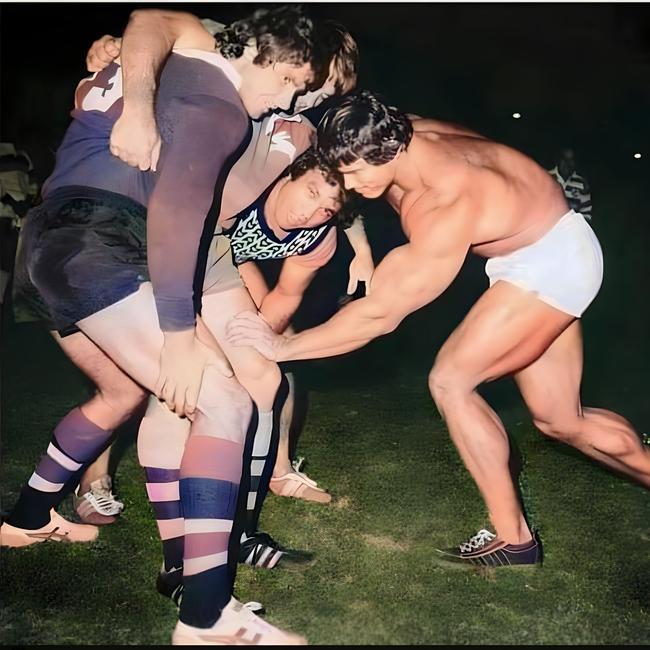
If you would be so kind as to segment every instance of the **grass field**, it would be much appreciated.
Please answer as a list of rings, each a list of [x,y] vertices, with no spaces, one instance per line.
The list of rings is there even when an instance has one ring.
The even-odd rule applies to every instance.
[[[313,365],[303,379],[313,388],[300,449],[309,459],[308,472],[336,496],[329,507],[269,496],[262,519],[263,528],[287,545],[314,551],[315,562],[299,570],[240,570],[237,585],[239,599],[263,601],[270,621],[302,633],[314,644],[644,644],[650,643],[650,544],[649,495],[641,488],[612,475],[572,451],[540,437],[509,392],[500,409],[521,459],[520,483],[530,519],[538,529],[545,548],[544,568],[536,570],[468,572],[436,564],[433,548],[457,544],[487,523],[482,503],[451,442],[426,390],[426,373],[404,369],[384,375],[362,354],[333,363]],[[61,644],[168,644],[177,617],[173,605],[155,593],[153,582],[160,563],[159,542],[133,445],[127,445],[116,474],[117,490],[127,509],[117,524],[103,528],[98,542],[88,545],[45,544],[19,550],[2,550],[0,642],[4,645]],[[89,392],[87,386],[36,324],[10,328],[3,337],[2,508],[9,510],[47,443],[52,425]],[[61,512],[70,515],[71,505],[66,501]]]

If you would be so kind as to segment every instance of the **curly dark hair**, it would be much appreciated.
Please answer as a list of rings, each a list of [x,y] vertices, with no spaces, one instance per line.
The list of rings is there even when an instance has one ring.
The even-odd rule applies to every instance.
[[[307,171],[316,170],[322,174],[327,183],[334,187],[338,186],[340,194],[341,207],[339,211],[332,217],[332,221],[344,228],[349,227],[352,223],[357,215],[348,204],[350,197],[344,186],[344,182],[342,174],[335,168],[331,166],[320,150],[312,146],[296,158],[289,167],[285,173],[289,176],[291,180],[295,180],[304,175]]]
[[[229,59],[241,57],[245,47],[254,40],[258,53],[253,62],[263,68],[277,62],[301,65],[307,62],[311,65],[314,75],[309,85],[310,89],[322,86],[328,76],[331,59],[326,36],[322,26],[309,16],[303,5],[282,5],[277,7],[257,9],[252,15],[234,22],[214,36],[220,52],[224,57]]]
[[[317,132],[318,146],[331,165],[350,164],[360,159],[372,165],[381,165],[391,161],[401,148],[406,148],[411,141],[413,130],[411,123],[407,116],[396,108],[385,103],[378,95],[366,90],[361,90],[350,94],[337,106],[329,110],[320,121]]]

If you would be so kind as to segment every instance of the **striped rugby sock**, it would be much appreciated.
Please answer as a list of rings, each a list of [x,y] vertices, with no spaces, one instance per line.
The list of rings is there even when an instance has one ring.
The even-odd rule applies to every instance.
[[[157,524],[162,543],[165,570],[169,571],[183,566],[184,539],[184,520],[182,515],[179,491],[179,479],[180,469],[174,469],[145,467],[146,487],[148,497],[154,511]]]
[[[79,473],[86,464],[94,460],[109,441],[113,430],[104,430],[88,419],[79,408],[75,408],[63,418],[56,428],[46,454],[42,458],[21,494],[8,520],[11,525],[27,529],[35,529],[46,525],[50,518],[50,509],[57,507],[76,485],[70,479]]]
[[[235,514],[242,468],[243,445],[229,440],[209,436],[191,435],[186,445],[180,472],[179,489],[185,531],[183,584],[184,588],[179,617],[182,622],[197,627],[206,628],[213,625],[230,599],[232,582],[228,566],[228,548]]]
[[[253,536],[257,531],[263,503],[267,495],[278,450],[281,412],[288,395],[289,384],[284,374],[275,397],[272,410],[267,412],[257,411],[257,425],[250,455],[249,474],[250,478],[246,506],[245,528],[244,532],[247,538]]]

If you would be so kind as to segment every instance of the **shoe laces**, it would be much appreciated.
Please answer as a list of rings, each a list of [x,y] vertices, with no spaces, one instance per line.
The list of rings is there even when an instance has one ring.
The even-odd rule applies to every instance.
[[[110,490],[109,491],[101,490],[101,491],[91,488],[91,490],[83,494],[82,498],[89,502],[94,509],[101,514],[109,516],[120,514],[124,507],[124,504],[116,499]]]
[[[474,536],[470,537],[468,541],[460,544],[459,548],[461,552],[468,553],[481,548],[496,538],[497,535],[485,529],[480,529]]]

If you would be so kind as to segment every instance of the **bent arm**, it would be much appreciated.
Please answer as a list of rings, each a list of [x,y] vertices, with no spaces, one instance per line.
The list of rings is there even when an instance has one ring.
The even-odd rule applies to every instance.
[[[123,36],[120,56],[122,65],[124,110],[149,108],[152,112],[158,74],[165,60],[174,47],[193,48],[214,51],[214,39],[202,25],[199,19],[192,14],[154,9],[140,9],[132,12]]]
[[[194,326],[193,283],[200,240],[205,221],[213,201],[220,201],[221,196],[214,196],[215,180],[229,170],[233,154],[247,134],[248,119],[238,107],[217,98],[203,95],[193,95],[185,98],[175,98],[169,112],[169,120],[174,123],[173,133],[164,153],[164,163],[148,204],[147,231],[148,264],[162,330],[185,330]]]
[[[277,361],[317,358],[345,353],[359,348],[375,338],[393,331],[406,316],[436,299],[451,283],[461,268],[471,242],[468,232],[467,220],[461,206],[457,205],[440,214],[437,218],[429,221],[430,225],[412,231],[412,243],[393,249],[378,266],[373,277],[373,290],[372,294],[349,304],[324,324],[285,339],[278,351]]]
[[[245,286],[258,309],[265,297],[269,293],[269,289],[265,279],[256,263],[252,261],[248,261],[238,265],[238,270]]]
[[[284,332],[289,325],[291,319],[301,303],[304,293],[317,272],[318,267],[302,264],[298,257],[289,257],[284,261],[277,284],[267,295],[260,306],[260,313],[275,332],[280,333]]]

